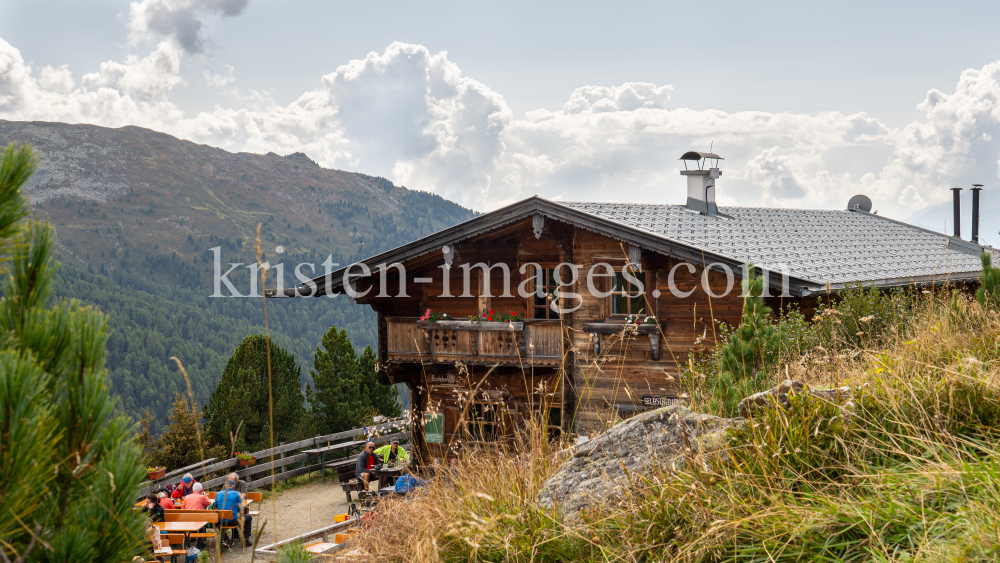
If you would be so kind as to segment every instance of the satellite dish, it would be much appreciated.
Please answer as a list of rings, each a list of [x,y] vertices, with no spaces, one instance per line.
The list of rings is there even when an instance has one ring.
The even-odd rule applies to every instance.
[[[854,196],[849,200],[847,209],[850,211],[856,211],[869,213],[872,209],[872,200],[863,194],[859,194]]]

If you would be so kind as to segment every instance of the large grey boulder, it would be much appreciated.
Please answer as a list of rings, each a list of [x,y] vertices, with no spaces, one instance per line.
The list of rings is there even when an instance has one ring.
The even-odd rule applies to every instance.
[[[841,405],[842,412],[848,413],[853,406],[851,388],[827,389],[811,389],[800,381],[787,380],[766,391],[749,396],[739,403],[739,417],[732,419],[692,412],[683,406],[671,406],[643,413],[627,420],[575,447],[569,458],[543,486],[539,496],[540,503],[547,508],[556,507],[568,522],[578,520],[581,510],[593,505],[606,505],[615,502],[624,492],[648,477],[655,464],[672,469],[681,467],[688,459],[719,450],[724,445],[725,429],[740,423],[761,409],[779,405],[787,408],[789,395],[807,393]]]
[[[693,413],[683,406],[677,405],[642,413],[577,446],[571,457],[543,486],[540,496],[541,505],[548,507],[557,507],[568,521],[577,520],[581,510],[593,504],[605,504],[611,502],[630,486],[630,480],[640,479],[649,474],[654,464],[675,468],[683,463],[687,455],[717,449],[723,437],[723,430],[741,419],[724,419],[713,415]]]

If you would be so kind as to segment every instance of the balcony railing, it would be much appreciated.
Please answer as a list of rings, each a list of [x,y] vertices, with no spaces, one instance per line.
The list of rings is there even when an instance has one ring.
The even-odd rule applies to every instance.
[[[439,321],[431,323],[412,317],[387,317],[388,354],[390,362],[450,363],[458,361],[468,364],[489,365],[559,366],[563,355],[560,322],[547,320],[528,320],[512,323],[457,321]]]

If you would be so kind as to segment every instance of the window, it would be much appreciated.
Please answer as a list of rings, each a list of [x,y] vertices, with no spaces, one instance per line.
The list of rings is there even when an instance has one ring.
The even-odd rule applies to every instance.
[[[470,405],[469,414],[469,419],[467,424],[470,440],[475,441],[494,442],[502,435],[498,416],[499,404],[489,404],[475,403]]]
[[[539,319],[559,319],[559,314],[552,309],[551,305],[556,299],[555,291],[557,287],[555,276],[555,270],[548,268],[534,268],[535,275],[534,286],[534,293],[531,298],[532,302],[532,318]]]
[[[629,273],[642,284],[642,290],[633,283],[627,281],[621,272],[616,273],[614,279],[614,285],[612,289],[612,315],[644,314],[649,315],[653,313],[647,303],[644,291],[645,285],[645,272],[634,272]]]

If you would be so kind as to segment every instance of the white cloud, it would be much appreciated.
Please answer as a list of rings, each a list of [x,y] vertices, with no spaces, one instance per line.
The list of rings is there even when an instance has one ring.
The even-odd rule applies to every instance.
[[[383,175],[407,187],[430,190],[482,211],[534,194],[558,199],[681,202],[685,193],[677,159],[686,149],[713,150],[726,157],[718,198],[724,204],[841,208],[855,193],[867,193],[882,212],[899,217],[948,198],[947,186],[997,178],[1000,171],[995,143],[1000,127],[1000,62],[963,72],[952,95],[932,89],[919,107],[926,117],[899,129],[890,129],[868,114],[700,111],[670,106],[672,86],[633,82],[611,87],[586,86],[575,89],[560,110],[538,109],[517,120],[500,94],[466,75],[444,52],[433,54],[422,46],[399,43],[343,65],[321,79],[321,86],[282,106],[260,92],[235,97],[236,105],[186,116],[170,101],[172,90],[183,84],[180,69],[186,47],[179,27],[145,57],[129,56],[122,62],[107,61],[77,82],[66,66],[33,72],[16,49],[0,39],[0,118],[95,123],[108,126],[139,125],[232,150],[287,153],[302,150],[323,165]],[[133,4],[133,22],[141,16],[149,32],[154,9],[205,14],[240,13],[246,2],[147,0]],[[205,82],[222,89],[234,84],[234,70],[227,66],[225,73],[207,73]]]

